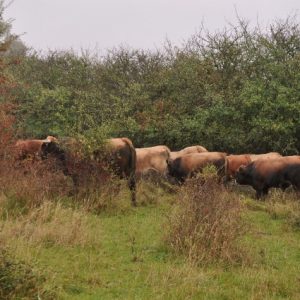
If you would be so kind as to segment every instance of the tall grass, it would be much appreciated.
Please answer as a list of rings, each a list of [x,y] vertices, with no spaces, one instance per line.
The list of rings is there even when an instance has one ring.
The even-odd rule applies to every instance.
[[[83,211],[70,208],[66,208],[60,203],[54,203],[46,200],[40,207],[33,209],[25,215],[20,216],[16,218],[9,217],[0,221],[1,226],[0,239],[2,245],[10,245],[11,241],[16,240],[21,240],[26,243],[32,245],[39,245],[43,244],[50,245],[77,246],[85,246],[93,244],[98,244],[99,237],[97,237],[92,229],[92,225],[88,221],[88,215]]]
[[[273,191],[270,197],[267,198],[266,203],[266,211],[270,214],[273,219],[284,219],[286,224],[295,230],[300,230],[300,208],[299,193],[292,191],[285,192],[277,191]]]
[[[192,263],[201,264],[205,264],[211,262],[223,262],[236,263],[241,261],[244,257],[245,253],[239,244],[239,239],[245,232],[245,225],[241,218],[242,206],[238,196],[229,192],[222,186],[218,182],[217,177],[213,174],[205,174],[189,180],[178,195],[178,200],[174,210],[169,218],[167,235],[165,237],[167,243],[175,253],[182,254]]]

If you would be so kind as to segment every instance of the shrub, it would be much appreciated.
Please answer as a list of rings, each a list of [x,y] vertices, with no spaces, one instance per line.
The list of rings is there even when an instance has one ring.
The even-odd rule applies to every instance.
[[[44,279],[37,275],[32,271],[31,267],[24,263],[11,258],[6,250],[0,249],[0,299],[39,299],[41,295],[42,299],[55,299],[54,294],[52,293],[43,292],[41,288]]]
[[[217,183],[217,176],[213,174],[205,174],[187,181],[179,194],[178,200],[173,212],[168,220],[168,231],[166,237],[166,242],[176,253],[183,254],[190,261],[197,264],[205,264],[209,262],[239,262],[243,257],[243,252],[238,242],[240,237],[245,233],[245,226],[241,217],[242,207],[238,197],[234,194],[229,192],[222,186]]]

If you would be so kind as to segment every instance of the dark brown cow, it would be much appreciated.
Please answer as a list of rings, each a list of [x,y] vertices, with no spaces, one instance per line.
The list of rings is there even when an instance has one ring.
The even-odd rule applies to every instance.
[[[239,167],[243,165],[246,166],[252,162],[257,160],[260,159],[272,159],[282,157],[279,153],[275,152],[269,152],[271,153],[259,154],[248,154],[232,155],[228,155],[226,158],[225,169],[226,177],[226,181],[228,181],[234,178],[235,178],[236,172],[238,171]]]
[[[187,147],[179,151],[172,151],[170,155],[170,158],[173,160],[183,155],[194,153],[199,153],[208,152],[208,150],[202,146],[198,145],[193,146]]]
[[[204,152],[202,153],[193,153],[185,155],[178,157],[174,160],[169,160],[168,167],[169,175],[174,177],[181,183],[185,181],[185,179],[193,175],[198,172],[201,172],[203,168],[209,165],[214,165],[217,169],[220,177],[224,168],[225,162],[226,153],[218,152]]]
[[[41,148],[43,144],[53,142],[59,142],[56,138],[52,136],[48,136],[46,139],[42,140],[36,139],[18,140],[15,145],[16,157],[18,159],[24,159],[28,157],[41,157]]]
[[[260,159],[255,161],[251,163],[247,166],[241,166],[236,174],[236,179],[237,183],[244,185],[249,185],[253,187],[256,191],[256,197],[260,198],[268,193],[269,188],[275,187],[284,190],[291,185],[292,185],[298,189],[300,188],[300,156],[288,156],[284,157],[265,159]]]
[[[93,154],[93,158],[85,159],[87,164],[92,163],[94,161],[100,162],[104,165],[107,165],[115,174],[121,178],[126,178],[128,181],[128,185],[131,192],[131,199],[134,206],[136,205],[136,182],[135,178],[136,158],[136,151],[131,141],[127,138],[113,138],[108,140],[106,145],[101,149],[95,150]],[[42,149],[43,151],[43,156],[47,157],[51,155],[59,159],[62,163],[63,171],[65,175],[71,175],[74,182],[75,188],[79,181],[80,174],[76,174],[76,171],[72,170],[72,164],[68,161],[67,157],[70,156],[65,154],[69,149],[64,150],[55,143],[51,142],[43,145]],[[66,145],[70,144],[71,152],[76,148],[76,139],[68,139],[65,143]]]
[[[167,172],[167,162],[170,158],[170,149],[166,146],[161,145],[157,146],[143,148],[136,148],[137,161],[136,166],[136,173],[138,177],[145,175],[149,172],[153,173],[157,172],[158,175],[166,176]]]

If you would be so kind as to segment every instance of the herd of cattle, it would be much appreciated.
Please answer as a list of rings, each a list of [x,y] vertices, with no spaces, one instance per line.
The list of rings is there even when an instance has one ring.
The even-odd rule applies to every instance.
[[[127,138],[115,138],[108,140],[106,150],[107,156],[100,155],[101,151],[95,150],[91,159],[99,159],[104,160],[109,163],[115,173],[122,178],[126,178],[132,195],[132,203],[136,205],[136,180],[150,173],[169,178],[176,179],[177,183],[182,183],[188,178],[201,171],[208,165],[214,165],[222,182],[226,183],[233,179],[239,184],[252,186],[256,191],[257,199],[268,193],[269,188],[275,187],[283,190],[292,185],[296,190],[300,191],[300,156],[283,156],[278,153],[274,152],[263,154],[249,154],[229,155],[223,152],[210,152],[202,146],[194,146],[188,147],[176,152],[172,152],[167,146],[162,145],[144,148],[135,148],[132,142]],[[66,161],[67,161],[66,149],[63,149],[60,145],[60,141],[54,137],[49,136],[44,140],[18,140],[15,145],[17,159],[23,159],[29,156],[37,156],[45,160],[50,155],[55,157],[62,162],[63,171],[65,175],[70,174]]]

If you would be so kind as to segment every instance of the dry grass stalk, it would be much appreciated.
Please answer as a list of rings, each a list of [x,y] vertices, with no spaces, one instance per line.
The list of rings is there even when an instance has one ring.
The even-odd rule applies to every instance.
[[[84,246],[94,244],[98,244],[98,238],[93,232],[92,226],[88,221],[88,215],[81,211],[63,207],[60,203],[55,203],[46,201],[38,208],[32,209],[28,214],[20,216],[17,218],[8,218],[0,222],[1,226],[0,238],[1,244],[8,245],[15,239],[34,245],[45,244],[49,245],[78,246]]]
[[[176,253],[184,254],[191,262],[198,264],[205,264],[209,262],[219,261],[228,262],[239,262],[243,257],[243,253],[238,243],[239,238],[245,233],[245,226],[241,217],[242,207],[239,198],[234,194],[229,192],[217,182],[218,180],[214,174],[207,174],[188,180],[179,195],[176,207],[173,213],[169,218],[168,227],[168,233],[166,237],[166,241]]]
[[[299,193],[292,191],[287,192],[283,192],[278,190],[277,191],[273,190],[271,196],[267,198],[266,203],[266,211],[270,214],[272,218],[277,219],[285,219],[287,224],[296,230],[300,230],[300,208]]]

